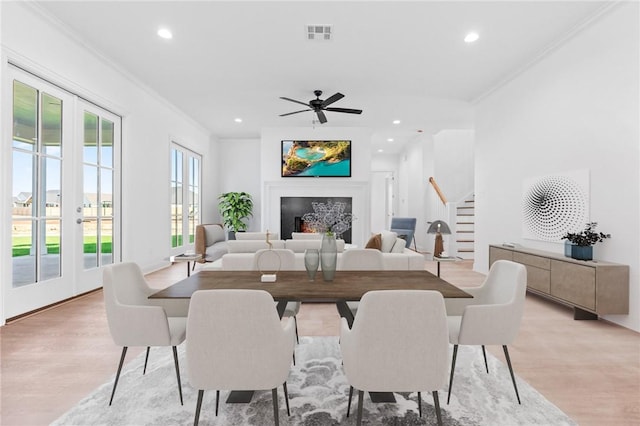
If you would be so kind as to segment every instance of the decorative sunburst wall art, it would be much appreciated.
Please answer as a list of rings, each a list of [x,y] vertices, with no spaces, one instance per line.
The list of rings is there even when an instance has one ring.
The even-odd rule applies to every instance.
[[[554,242],[562,242],[561,237],[568,232],[580,232],[589,220],[589,174],[588,170],[575,171],[540,177],[525,179],[523,186],[522,212],[523,218],[523,238]]]

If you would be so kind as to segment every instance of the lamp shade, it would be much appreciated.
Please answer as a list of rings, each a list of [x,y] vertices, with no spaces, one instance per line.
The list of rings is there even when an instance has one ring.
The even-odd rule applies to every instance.
[[[432,222],[427,231],[428,234],[435,234],[439,233],[444,234],[451,234],[451,231],[447,223],[441,220],[437,220],[433,222]]]

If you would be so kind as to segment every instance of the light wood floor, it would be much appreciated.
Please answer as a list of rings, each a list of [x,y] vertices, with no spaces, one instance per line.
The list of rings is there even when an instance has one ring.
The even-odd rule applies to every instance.
[[[573,321],[571,310],[528,294],[522,324],[518,338],[509,348],[515,372],[581,425],[640,425],[640,334],[604,321]],[[108,331],[101,290],[67,303],[20,320],[0,328],[1,372],[0,404],[2,425],[45,425],[54,420],[114,374],[121,349],[113,344]],[[303,304],[298,320],[300,335],[338,335],[339,319],[334,305],[318,304]],[[477,286],[484,277],[472,271],[470,262],[442,264],[441,277],[459,286]],[[185,264],[178,264],[147,276],[152,286],[162,288],[185,277]],[[500,347],[488,347],[499,360],[504,360]],[[127,360],[133,359],[143,349],[131,348]],[[435,264],[427,260],[425,268],[435,273]],[[155,351],[170,350],[158,347]]]

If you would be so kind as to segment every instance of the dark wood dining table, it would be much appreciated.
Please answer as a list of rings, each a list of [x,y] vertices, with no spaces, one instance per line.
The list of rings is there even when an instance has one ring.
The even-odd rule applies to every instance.
[[[305,271],[279,271],[275,282],[262,282],[260,271],[201,271],[149,296],[152,299],[189,299],[195,291],[222,289],[258,289],[268,291],[278,303],[277,310],[281,318],[288,301],[335,303],[341,316],[346,318],[351,327],[354,317],[346,302],[351,301],[359,301],[366,292],[377,290],[434,290],[439,292],[446,298],[473,298],[470,294],[427,271],[421,270],[377,271],[337,271],[332,281],[323,281],[319,273],[314,281],[310,281]],[[251,398],[251,393],[234,391],[227,402],[248,402]],[[370,393],[373,402],[393,402],[396,398],[386,393]]]

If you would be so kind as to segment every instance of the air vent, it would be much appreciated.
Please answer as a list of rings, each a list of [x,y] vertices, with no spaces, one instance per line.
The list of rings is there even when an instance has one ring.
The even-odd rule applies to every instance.
[[[307,40],[312,41],[328,41],[332,39],[332,34],[333,34],[331,25],[306,25],[306,32]]]

